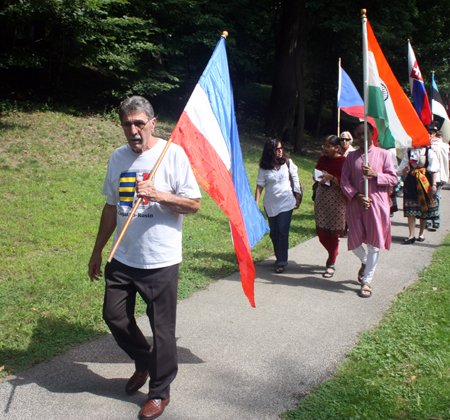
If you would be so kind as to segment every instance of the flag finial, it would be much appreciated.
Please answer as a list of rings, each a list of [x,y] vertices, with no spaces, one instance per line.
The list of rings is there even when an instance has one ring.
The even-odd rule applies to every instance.
[[[367,10],[365,9],[361,9],[361,18],[367,18],[366,14],[367,12]]]
[[[228,35],[228,32],[227,31],[223,31],[222,36],[223,37],[226,39]]]

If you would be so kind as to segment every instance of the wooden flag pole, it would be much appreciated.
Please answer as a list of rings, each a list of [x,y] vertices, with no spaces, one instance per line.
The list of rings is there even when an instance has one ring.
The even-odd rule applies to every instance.
[[[341,58],[339,58],[339,62],[338,66],[339,66],[338,85],[338,96],[337,101],[338,99],[337,108],[337,131],[337,135],[339,138],[340,134],[340,113],[339,102],[341,91]]]
[[[431,117],[431,121],[434,121],[433,106],[433,82],[432,85],[430,99],[430,103]],[[435,71],[431,71],[432,75],[432,82],[434,81],[434,77]]]
[[[133,208],[128,217],[126,222],[121,231],[118,237],[116,242],[113,247],[107,261],[111,262],[118,247],[123,238],[124,235],[130,223],[133,218],[136,211],[143,199],[141,196],[136,202]],[[152,180],[164,157],[172,141],[172,138],[169,138],[162,152],[148,178],[144,178],[144,180]]]

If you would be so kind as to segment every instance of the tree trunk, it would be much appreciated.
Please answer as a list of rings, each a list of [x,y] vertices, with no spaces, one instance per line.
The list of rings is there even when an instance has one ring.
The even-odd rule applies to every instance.
[[[305,21],[305,6],[306,0],[284,0],[282,4],[282,11],[277,39],[274,74],[269,110],[265,128],[266,134],[272,137],[276,136],[280,141],[291,141],[294,145],[295,150],[301,150],[304,124],[304,99],[303,76],[303,60],[306,34]]]
[[[320,89],[319,99],[318,103],[317,114],[317,123],[315,137],[316,140],[320,137],[321,123],[322,109],[323,105],[324,93],[323,85]]]

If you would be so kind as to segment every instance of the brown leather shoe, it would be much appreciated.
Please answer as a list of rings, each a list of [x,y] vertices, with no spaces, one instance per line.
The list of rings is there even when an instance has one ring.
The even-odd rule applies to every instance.
[[[156,418],[160,416],[163,412],[165,408],[168,404],[171,398],[169,398],[165,400],[157,399],[152,399],[148,400],[144,407],[142,409],[139,415],[139,420],[151,420]]]
[[[128,394],[132,394],[138,390],[145,384],[149,374],[148,370],[147,370],[143,372],[136,371],[128,381],[125,389]]]

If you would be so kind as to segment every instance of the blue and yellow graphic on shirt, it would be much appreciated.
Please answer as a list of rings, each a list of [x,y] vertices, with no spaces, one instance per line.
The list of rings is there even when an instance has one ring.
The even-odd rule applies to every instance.
[[[126,206],[133,207],[133,202],[135,194],[136,186],[136,172],[129,172],[120,174],[119,197],[119,201],[121,206]]]

